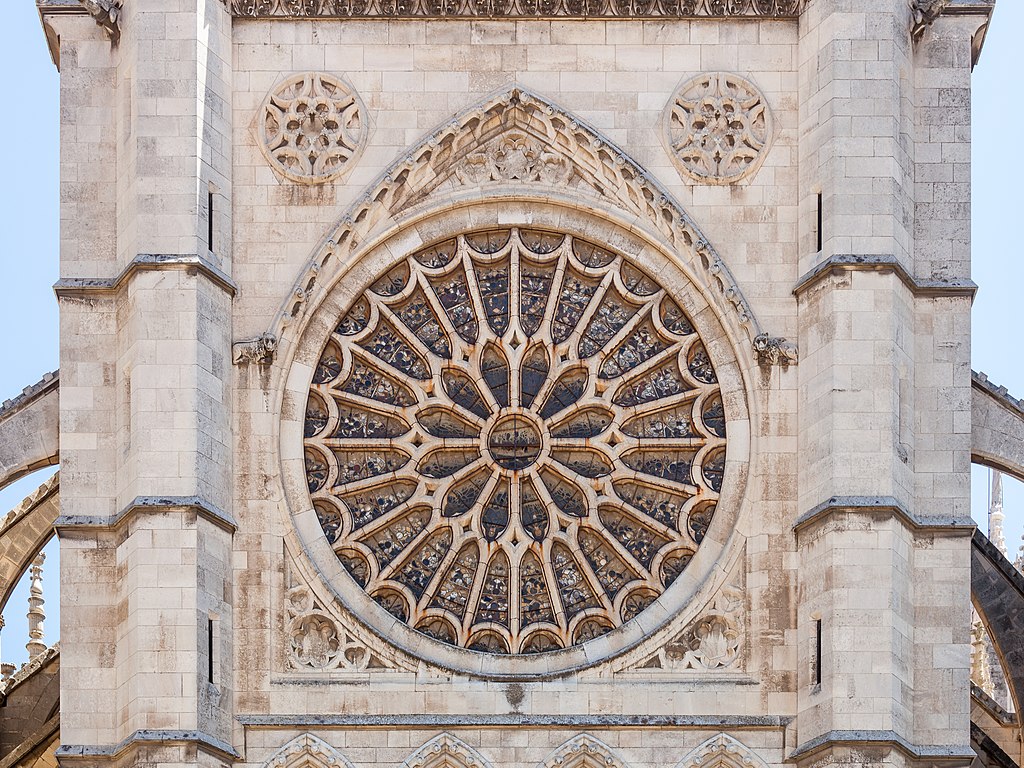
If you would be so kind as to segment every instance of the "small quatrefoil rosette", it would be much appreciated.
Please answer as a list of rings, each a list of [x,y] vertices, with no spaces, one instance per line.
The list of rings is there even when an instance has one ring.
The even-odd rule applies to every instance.
[[[773,138],[772,116],[764,94],[751,82],[737,75],[720,72],[700,74],[684,83],[673,93],[664,116],[665,141],[670,155],[682,176],[699,184],[720,185],[734,184],[753,176],[765,160]]]
[[[468,232],[413,252],[353,297],[337,319],[315,367],[305,411],[305,466],[308,491],[326,539],[354,583],[400,623],[442,644],[493,655],[538,655],[578,646],[612,631],[645,612],[688,567],[714,519],[726,471],[726,414],[716,368],[693,322],[672,291],[620,254],[586,239],[555,231],[508,228]]]
[[[328,74],[308,72],[291,77],[276,85],[261,107],[255,125],[258,145],[275,171],[288,179],[298,183],[313,185],[329,182],[346,173],[362,150],[368,135],[367,112],[355,91],[337,77]]]

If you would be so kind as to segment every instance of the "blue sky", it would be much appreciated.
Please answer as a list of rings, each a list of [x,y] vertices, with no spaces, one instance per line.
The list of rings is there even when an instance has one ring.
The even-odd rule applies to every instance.
[[[15,113],[10,122],[0,214],[6,241],[0,256],[0,327],[8,328],[7,354],[0,368],[0,400],[12,397],[58,365],[58,309],[51,287],[58,277],[59,196],[58,191],[58,76],[48,54],[32,0],[5,0],[0,61],[8,75],[8,105]],[[1016,136],[1024,123],[1024,92],[1019,77],[1024,68],[1024,48],[1018,39],[1024,31],[1024,1],[999,0],[983,56],[974,76],[974,144],[973,269],[980,290],[973,311],[973,367],[1019,396],[1024,396],[1024,362],[1021,355],[1021,292],[1024,285],[1024,258],[1016,225],[1022,220],[1021,184],[1024,180],[1024,157]],[[3,660],[24,661],[26,592],[23,588],[13,597],[4,614],[8,625],[2,634]],[[1007,537],[1015,551],[1024,530],[1024,485],[1009,480],[1006,485]],[[46,477],[40,473],[0,492],[0,514],[14,506]],[[988,471],[975,467],[971,491],[976,517],[985,510]],[[56,636],[57,599],[51,587],[48,591],[48,638]],[[52,587],[56,573],[56,547],[51,546],[45,571]]]

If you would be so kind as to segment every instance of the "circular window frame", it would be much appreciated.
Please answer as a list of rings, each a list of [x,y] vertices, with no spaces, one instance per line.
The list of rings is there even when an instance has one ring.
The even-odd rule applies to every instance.
[[[751,449],[747,387],[739,361],[741,346],[731,332],[725,312],[713,305],[710,291],[702,289],[683,259],[611,213],[571,209],[550,201],[517,197],[513,200],[475,201],[412,217],[359,248],[349,263],[340,267],[331,284],[324,287],[321,300],[305,314],[305,324],[294,332],[294,344],[283,344],[286,360],[280,419],[280,450],[286,505],[298,540],[328,590],[346,610],[389,645],[439,668],[495,679],[525,679],[566,674],[610,660],[642,644],[672,622],[692,619],[717,585],[716,570],[731,558],[740,510],[745,499]],[[634,618],[600,637],[562,649],[538,654],[498,655],[449,645],[423,634],[385,611],[346,571],[322,529],[308,492],[303,454],[305,407],[316,365],[336,322],[367,287],[412,252],[465,232],[514,227],[556,231],[608,246],[667,286],[680,289],[673,296],[691,319],[717,371],[729,437],[726,446],[726,471],[715,517],[688,567],[650,606]]]

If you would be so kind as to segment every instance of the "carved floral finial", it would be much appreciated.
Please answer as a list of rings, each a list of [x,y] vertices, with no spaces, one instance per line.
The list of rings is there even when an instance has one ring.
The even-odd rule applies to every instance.
[[[911,36],[915,42],[920,40],[926,30],[939,16],[948,4],[950,0],[911,0],[911,9],[912,17]]]
[[[119,21],[122,5],[122,0],[78,0],[93,17],[115,45],[119,42],[120,32]]]
[[[771,366],[777,365],[785,368],[798,362],[798,347],[793,343],[788,341],[783,337],[772,337],[765,333],[761,333],[753,341],[753,348],[758,360],[759,364]]]

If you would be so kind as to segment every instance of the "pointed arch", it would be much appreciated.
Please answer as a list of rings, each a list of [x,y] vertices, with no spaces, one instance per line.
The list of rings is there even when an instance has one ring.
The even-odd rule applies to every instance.
[[[438,127],[383,172],[354,203],[306,263],[269,332],[280,341],[298,324],[358,253],[400,228],[417,208],[426,205],[438,191],[445,191],[444,202],[448,205],[513,194],[563,200],[571,207],[582,199],[616,212],[633,226],[640,227],[682,261],[699,286],[716,300],[723,316],[731,316],[737,329],[752,341],[762,330],[736,281],[718,253],[667,189],[651,177],[625,152],[584,121],[541,96],[516,85],[487,98]],[[572,196],[565,195],[565,186],[572,187]]]
[[[449,733],[441,733],[420,746],[403,764],[403,768],[492,768],[491,763],[478,752],[462,740]]]
[[[628,768],[628,764],[617,755],[609,746],[599,739],[588,734],[580,734],[570,739],[554,750],[549,757],[542,762],[538,768]]]
[[[700,744],[677,764],[676,768],[767,768],[767,764],[750,749],[733,737],[722,732]]]
[[[263,764],[263,768],[354,768],[351,762],[337,750],[325,741],[309,733],[304,733],[289,741],[276,752]]]

